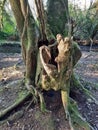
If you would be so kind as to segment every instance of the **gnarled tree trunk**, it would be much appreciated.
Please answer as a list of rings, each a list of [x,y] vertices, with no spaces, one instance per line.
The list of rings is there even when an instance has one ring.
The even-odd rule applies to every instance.
[[[58,50],[58,54],[56,58],[54,59],[57,64],[57,66],[54,65],[48,62],[51,58],[51,55],[50,48],[46,46],[41,46],[39,50],[40,54],[40,58],[43,66],[43,71],[40,84],[41,85],[37,84],[43,89],[48,90],[52,89],[61,91],[61,95],[62,101],[66,115],[66,117],[68,117],[71,128],[71,130],[73,130],[73,126],[72,126],[68,109],[70,103],[69,101],[70,81],[73,72],[73,68],[74,66],[78,61],[81,56],[81,52],[77,45],[73,44],[71,38],[64,38],[60,35],[61,34],[57,35],[56,43]],[[22,53],[26,68],[26,72],[25,79],[27,86],[32,87],[28,89],[32,92],[33,95],[35,93],[39,95],[42,107],[43,108],[44,106],[43,101],[44,101],[43,97],[37,88],[35,88],[36,84],[35,82],[37,62],[37,56],[38,52],[37,43],[37,39],[35,22],[30,10],[28,2],[28,0],[9,0],[16,19],[18,29],[20,34],[22,49]],[[56,21],[53,21],[52,31],[55,34],[60,33],[55,29],[54,25],[58,26],[59,31],[63,33],[63,28],[65,29],[65,23],[67,23],[69,19],[68,8],[68,0],[61,0],[61,4],[57,4],[60,2],[53,0],[53,4],[57,12],[57,14],[53,11],[48,9],[48,11],[52,11],[53,14],[52,17],[48,15],[51,23],[51,20],[55,18]],[[40,4],[39,6],[38,0],[35,0],[38,14],[39,14],[40,28],[42,40],[46,40],[47,36],[46,35],[46,29],[44,17],[44,11],[42,3],[43,2],[39,0]],[[61,24],[59,20],[60,19],[61,19],[64,18],[65,22]],[[59,21],[58,25],[54,24]],[[89,130],[89,128],[87,125],[87,130]],[[63,6],[64,10],[60,8],[62,8]],[[55,33],[53,30],[56,30]],[[67,32],[68,32],[67,28],[65,31],[67,30]],[[32,91],[33,88],[34,91]]]

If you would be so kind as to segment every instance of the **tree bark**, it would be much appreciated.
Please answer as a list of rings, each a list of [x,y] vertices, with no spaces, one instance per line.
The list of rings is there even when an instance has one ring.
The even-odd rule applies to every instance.
[[[53,35],[55,35],[55,36],[59,33],[60,33],[66,36],[68,35],[68,25],[67,27],[69,19],[68,4],[68,0],[48,0],[47,5],[47,16],[48,14],[47,19],[48,23],[51,31],[52,31]]]
[[[37,45],[36,34],[35,30],[36,30],[35,26],[35,22],[33,16],[31,16],[31,12],[28,4],[28,1],[22,0],[18,0],[16,1],[10,0],[10,4],[14,13],[14,15],[16,19],[17,25],[20,35],[21,40],[22,54],[26,67],[26,82],[28,82],[30,84],[35,83],[36,66],[37,62]]]

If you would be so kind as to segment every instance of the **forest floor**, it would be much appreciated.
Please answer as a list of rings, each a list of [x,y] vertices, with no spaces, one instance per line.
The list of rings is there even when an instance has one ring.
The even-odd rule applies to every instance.
[[[55,95],[52,91],[50,92],[45,92],[45,96],[47,109],[51,111],[52,112],[44,113],[41,112],[39,107],[39,103],[35,105],[32,102],[32,98],[28,100],[21,105],[10,113],[9,115],[4,118],[5,120],[0,119],[0,130],[70,130],[68,125],[67,119],[66,121],[65,116],[62,104],[60,98],[60,94],[57,94],[60,92],[55,92]],[[3,49],[4,52],[0,53],[0,111],[1,111],[6,108],[13,104],[13,103],[18,96],[18,92],[21,91],[25,89],[23,86],[22,81],[24,73],[24,65],[22,59],[22,57],[20,53],[3,53],[7,51]],[[89,89],[97,100],[98,100],[98,52],[94,52],[82,51],[82,56],[80,60],[74,69],[75,73],[78,75],[81,82],[85,88]],[[94,130],[98,130],[98,105],[97,105],[89,98],[86,99],[86,96],[82,93],[80,92],[76,94],[78,95],[72,95],[77,102],[78,104],[78,108],[82,116],[91,124],[94,129]]]

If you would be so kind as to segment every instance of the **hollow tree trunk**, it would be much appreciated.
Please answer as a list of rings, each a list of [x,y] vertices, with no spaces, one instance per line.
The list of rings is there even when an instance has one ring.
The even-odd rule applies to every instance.
[[[42,57],[41,62],[42,60],[45,61],[41,64],[43,64],[43,69],[45,73],[42,74],[42,85],[41,83],[42,88],[47,90],[48,87],[48,89],[61,90],[61,93],[62,101],[66,114],[66,116],[69,116],[68,109],[67,111],[68,107],[69,103],[68,103],[70,87],[69,85],[73,67],[79,59],[81,55],[80,50],[79,53],[80,53],[78,57],[76,58],[75,59],[76,53],[76,51],[78,51],[77,47],[73,49],[76,49],[72,56],[71,48],[72,49],[72,42],[70,38],[62,38],[63,43],[61,44],[62,43],[58,43],[58,46],[59,53],[57,57],[58,60],[56,60],[58,67],[57,69],[55,65],[49,64],[49,57],[46,56],[50,53],[50,52],[49,51],[51,49],[47,49],[47,46],[42,46],[40,49],[40,54]],[[36,43],[37,43],[35,27],[35,22],[33,18],[31,16],[31,12],[28,4],[28,0],[9,0],[13,11],[17,22],[17,26],[20,33],[22,45],[22,52],[24,60],[26,67],[26,82],[29,84],[33,84],[31,85],[34,91],[38,89],[33,87],[33,86],[35,83],[36,72],[37,58],[37,47]],[[44,27],[44,23],[43,21],[39,24],[41,24],[41,33],[45,34],[44,31],[45,31]],[[40,99],[41,103],[43,102],[43,98],[40,92],[38,91],[37,94],[39,94]],[[60,44],[64,46],[61,46],[62,49],[59,48],[59,46]],[[59,56],[60,53],[64,55],[61,56],[61,58],[59,58],[60,54]],[[68,11],[66,7],[64,12]],[[42,21],[44,17],[42,15],[41,19]],[[73,62],[72,59],[74,59],[75,58],[74,64]],[[46,52],[47,55],[44,55],[44,52]],[[58,11],[59,14],[59,8],[57,11]],[[64,0],[60,1],[62,2]],[[65,1],[68,2],[68,0]],[[70,129],[73,130],[73,128]],[[54,27],[53,29],[55,30]],[[71,124],[70,120],[69,121]],[[66,4],[68,4],[67,2]],[[47,59],[48,57],[48,61]],[[59,61],[60,60],[62,61]]]

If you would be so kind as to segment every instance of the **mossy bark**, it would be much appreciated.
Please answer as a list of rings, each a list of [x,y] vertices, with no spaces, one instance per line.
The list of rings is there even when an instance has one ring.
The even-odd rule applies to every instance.
[[[35,22],[33,17],[32,16],[31,11],[28,4],[28,1],[22,0],[18,0],[16,1],[10,0],[10,4],[14,13],[14,15],[16,19],[17,25],[20,35],[21,40],[22,54],[24,61],[24,62],[26,66],[26,73],[25,77],[27,82],[30,84],[34,83],[35,81],[36,68],[37,60],[37,42]]]

